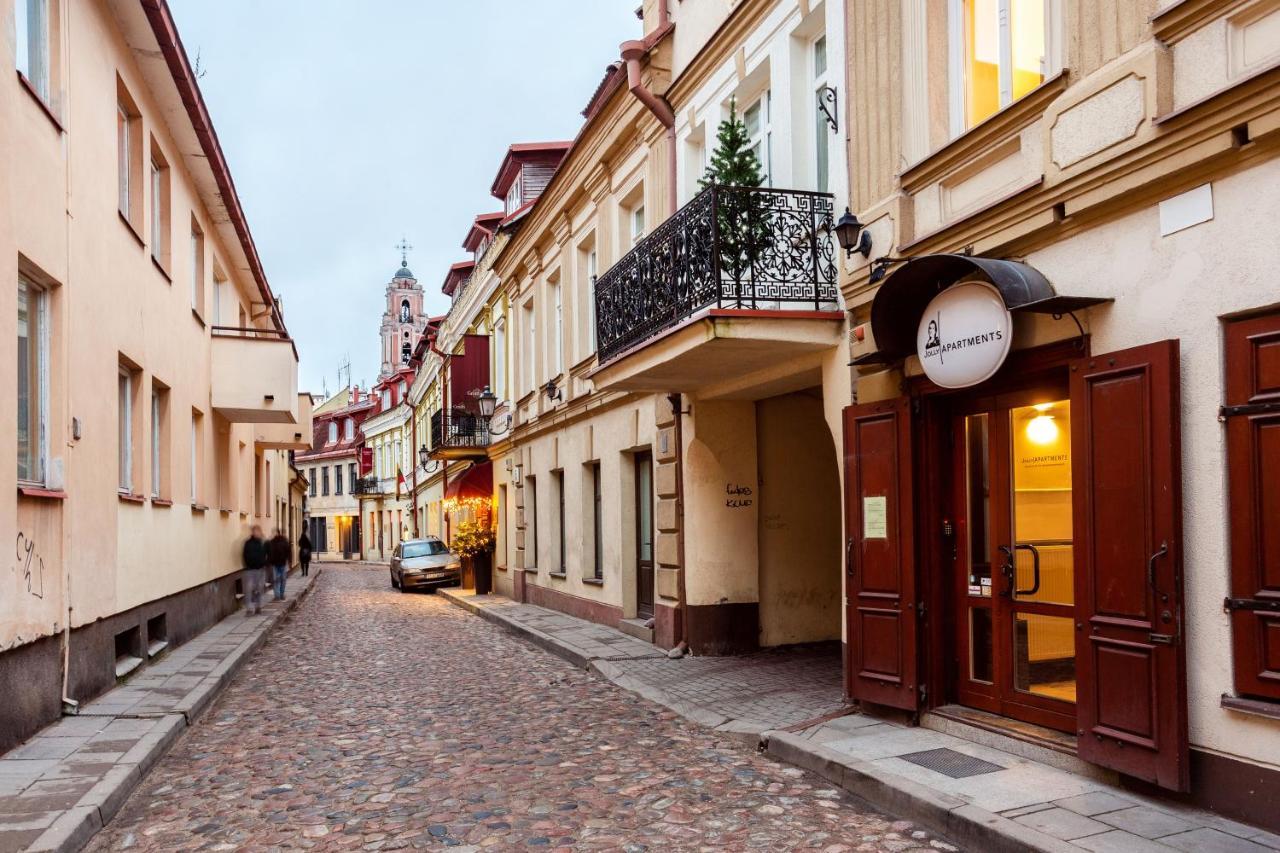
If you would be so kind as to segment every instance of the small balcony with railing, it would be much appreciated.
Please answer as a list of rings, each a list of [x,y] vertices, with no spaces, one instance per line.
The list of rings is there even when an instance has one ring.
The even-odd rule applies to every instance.
[[[462,408],[454,408],[450,410],[439,410],[432,414],[430,427],[431,441],[429,456],[435,459],[480,459],[486,457],[490,436],[488,420],[478,414]]]
[[[702,392],[731,377],[793,365],[808,372],[838,342],[842,318],[837,299],[837,268],[833,218],[834,202],[831,194],[783,189],[716,186],[705,189],[652,232],[595,281],[594,289],[599,366],[592,377],[598,389]]]
[[[293,342],[285,332],[275,329],[216,326],[211,328],[211,392],[213,409],[232,423],[278,424],[299,425],[303,438],[298,441],[305,448],[311,425],[302,423],[299,414],[299,397],[297,388],[298,358]],[[282,439],[285,446],[294,445]]]

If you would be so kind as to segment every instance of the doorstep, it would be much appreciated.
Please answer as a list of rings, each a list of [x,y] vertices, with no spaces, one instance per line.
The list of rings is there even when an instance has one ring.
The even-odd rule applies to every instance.
[[[238,610],[148,666],[140,667],[123,683],[82,706],[77,716],[66,716],[0,757],[0,851],[78,851],[120,810],[128,796],[182,733],[203,713],[268,636],[310,590],[321,571],[316,567],[306,578],[291,574],[284,603],[264,601],[263,614],[247,618]]]
[[[1015,753],[1024,749],[1013,743],[1006,749],[936,728],[914,727],[858,713],[821,723],[798,732],[771,732],[766,735],[766,753],[812,771],[880,807],[927,826],[972,849],[999,851],[1032,850],[1110,853],[1168,853],[1175,850],[1257,853],[1280,850],[1280,836],[1195,808],[1139,795],[1117,786],[1093,771],[1078,772]]]

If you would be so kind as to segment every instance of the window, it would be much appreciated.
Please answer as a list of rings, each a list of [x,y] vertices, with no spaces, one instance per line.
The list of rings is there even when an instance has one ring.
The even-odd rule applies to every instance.
[[[118,372],[118,490],[125,494],[133,494],[133,411],[133,372],[121,363]]]
[[[331,421],[328,425],[327,444],[333,444],[337,442],[338,438],[338,428],[336,422]]]
[[[121,216],[131,225],[135,232],[140,234],[143,229],[143,199],[146,191],[142,175],[143,153],[140,112],[121,80],[117,76],[117,158],[118,180],[118,209]]]
[[[168,270],[168,253],[169,249],[167,236],[169,231],[169,169],[157,145],[153,139],[151,154],[151,253],[154,260],[164,269]]]
[[[356,484],[358,477],[357,470],[357,466],[354,462],[348,465],[348,474],[350,486],[353,493],[356,491]]]
[[[51,45],[49,0],[14,0],[16,42],[16,68],[27,80],[42,100],[48,102],[50,98]]]
[[[308,471],[309,487],[309,497],[316,497],[318,489],[317,484],[317,470],[319,469],[313,468]]]
[[[322,480],[322,496],[329,496],[330,492],[330,478],[328,465],[321,468]]]
[[[638,242],[643,236],[645,232],[645,209],[642,203],[633,209],[630,216],[631,230],[630,237],[633,245]]]
[[[118,185],[118,211],[128,219],[130,213],[133,188],[132,161],[131,126],[132,118],[123,104],[118,103],[117,108]]]
[[[771,156],[772,152],[771,127],[771,90],[766,91],[744,111],[742,119],[747,132],[750,149],[756,156],[761,168],[764,186],[772,186]]]
[[[194,408],[191,415],[190,484],[190,501],[193,506],[203,505],[200,499],[202,482],[201,472],[204,451],[203,442],[203,414]]]
[[[222,303],[223,291],[227,283],[225,275],[215,262],[213,272],[212,295],[212,309],[210,317],[210,325],[222,325]]]
[[[345,440],[350,441],[354,439],[354,420],[351,418],[347,418],[344,423],[344,434]]]
[[[48,293],[20,273],[18,280],[17,315],[17,476],[20,481],[44,484],[48,426],[47,422],[49,352],[48,331]]]
[[[151,497],[156,498],[165,498],[168,494],[168,421],[169,389],[153,378],[151,385],[150,439],[151,473]]]
[[[826,192],[829,184],[830,150],[830,136],[832,132],[826,116],[819,106],[824,105],[823,92],[827,87],[827,49],[825,35],[816,39],[812,44],[812,62],[814,98],[814,169],[815,191]]]
[[[536,567],[538,556],[537,514],[537,499],[536,476],[525,476],[525,524],[527,533],[525,551],[525,565],[530,568]]]
[[[506,195],[505,204],[505,213],[509,215],[520,207],[521,199],[521,180],[519,175],[517,175]]]
[[[204,316],[204,295],[205,245],[203,233],[193,215],[191,226],[190,244],[191,260],[191,307],[197,314]]]
[[[389,389],[384,389],[381,393],[380,401],[381,405],[381,410],[388,410],[391,406],[391,393]]]
[[[552,363],[555,377],[563,373],[563,307],[562,290],[558,280],[549,283],[550,299],[553,313],[552,348]]]
[[[562,574],[566,573],[566,545],[565,522],[565,495],[563,470],[552,471],[552,483],[556,493],[557,511],[557,557],[554,571]]]
[[[598,258],[596,249],[593,245],[587,252],[586,261],[586,271],[588,302],[586,339],[588,343],[587,354],[595,352],[597,347],[596,338],[595,286],[598,273]]]
[[[343,474],[342,465],[340,464],[334,466],[335,495],[343,495]]]
[[[398,395],[397,399],[400,401],[403,401],[406,395],[407,391],[407,387],[405,381],[401,381],[398,386]]]
[[[603,579],[603,529],[601,465],[598,461],[590,464],[593,498],[593,578],[598,579]]]
[[[506,399],[506,327],[504,318],[499,317],[494,322],[494,332],[493,343],[494,347],[493,374],[494,383],[492,387],[493,393],[501,400]]]
[[[951,12],[952,97],[952,130],[955,135],[974,126],[1039,86],[1045,78],[1047,67],[1046,7],[1048,0],[952,0]]]
[[[524,376],[524,384],[523,391],[530,392],[534,390],[536,385],[535,371],[536,351],[536,322],[533,301],[531,300],[523,304],[524,328],[526,332],[526,340],[524,348],[524,366],[522,372]]]

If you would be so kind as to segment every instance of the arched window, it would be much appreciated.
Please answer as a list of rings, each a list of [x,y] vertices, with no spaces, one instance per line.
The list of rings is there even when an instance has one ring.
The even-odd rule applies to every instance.
[[[337,441],[338,433],[337,423],[331,421],[328,425],[328,443],[332,444]]]
[[[409,323],[411,320],[411,310],[409,301],[406,299],[402,301],[400,309],[400,323]]]

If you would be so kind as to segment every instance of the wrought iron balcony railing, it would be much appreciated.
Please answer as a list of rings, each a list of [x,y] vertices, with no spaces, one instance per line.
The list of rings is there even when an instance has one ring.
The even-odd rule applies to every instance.
[[[831,194],[780,189],[715,186],[703,190],[596,280],[594,285],[598,354],[601,364],[707,308],[822,310],[836,305],[836,268],[833,235],[833,198]]]
[[[383,485],[379,478],[373,475],[368,476],[357,479],[352,489],[352,495],[375,495],[384,493]]]
[[[461,449],[472,448],[481,449],[487,447],[490,441],[488,421],[478,414],[456,408],[448,412],[442,410],[434,413],[431,419],[431,432],[432,450],[443,449]]]

